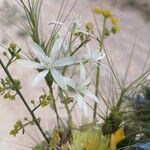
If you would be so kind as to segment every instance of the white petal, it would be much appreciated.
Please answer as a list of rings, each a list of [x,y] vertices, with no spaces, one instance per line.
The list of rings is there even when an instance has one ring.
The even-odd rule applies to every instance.
[[[84,101],[83,97],[79,94],[77,94],[77,98],[76,98],[79,108],[82,110],[84,102]]]
[[[83,30],[76,30],[76,32],[80,32],[86,35],[90,35],[90,36],[94,37],[94,35],[90,33]]]
[[[71,78],[65,77],[64,76],[64,81],[66,84],[67,85],[73,88],[74,90],[76,85],[76,84]]]
[[[33,52],[40,61],[41,61],[42,59],[43,61],[46,56],[44,51],[39,45],[34,42],[32,44],[32,50]]]
[[[88,86],[90,84],[91,80],[90,78],[87,78],[82,84],[81,86]]]
[[[87,106],[86,102],[84,100],[83,107],[83,113],[84,117],[88,117],[89,116]]]
[[[50,58],[54,61],[58,56],[59,55],[59,51],[60,51],[63,43],[63,39],[62,38],[58,38],[55,42],[52,49],[50,54]]]
[[[86,73],[85,68],[82,62],[80,62],[80,83],[83,83],[84,82],[86,77]]]
[[[51,73],[56,83],[57,85],[58,83],[58,86],[64,90],[67,90],[67,87],[65,81],[64,83],[64,78],[60,72],[55,69],[53,69],[52,68]]]
[[[54,66],[59,67],[61,67],[74,64],[76,61],[76,59],[72,57],[68,57],[60,59],[54,63]]]
[[[83,98],[80,94],[78,94],[76,99],[79,107],[79,109],[83,111],[84,116],[88,116],[88,114],[87,105]]]
[[[69,47],[69,45],[64,41],[63,45],[63,49],[64,53],[66,53]]]
[[[61,26],[65,24],[66,23],[55,21],[51,22],[50,21],[49,25],[61,25]]]
[[[17,63],[26,67],[31,68],[43,69],[42,65],[39,63],[29,60],[18,60]]]
[[[105,58],[105,53],[103,52],[97,52],[98,54],[97,55],[97,59],[95,60],[100,60],[104,58]]]
[[[86,47],[87,47],[88,56],[92,55],[91,54],[91,51],[89,45],[87,43]]]
[[[41,72],[34,78],[34,79],[32,83],[32,86],[36,86],[39,82],[45,78],[49,71],[50,70],[45,70]]]
[[[86,90],[82,93],[84,94],[92,99],[96,102],[99,103],[99,101],[97,97],[98,96],[94,96],[96,95],[91,92],[87,90]]]

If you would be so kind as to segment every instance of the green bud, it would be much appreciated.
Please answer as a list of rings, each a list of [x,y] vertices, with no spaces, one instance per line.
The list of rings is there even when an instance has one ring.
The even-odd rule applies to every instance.
[[[15,100],[16,96],[15,98],[15,95],[10,95],[9,98],[11,100]]]
[[[18,130],[12,129],[14,130],[11,130],[9,134],[15,136],[15,138],[18,133]]]
[[[7,56],[7,52],[4,51],[3,54],[5,56]]]
[[[111,30],[113,34],[114,34],[120,31],[120,27],[118,25],[114,25]]]
[[[87,22],[85,25],[86,30],[88,31],[92,31],[94,27],[94,26],[91,22]]]
[[[7,93],[4,95],[4,99],[8,99],[10,95],[11,94]]]
[[[63,97],[61,103],[65,104],[69,104],[69,103],[73,102],[74,99],[71,97]]]
[[[110,34],[110,32],[108,28],[105,28],[104,31],[105,36],[109,36]]]
[[[33,104],[34,106],[35,102],[34,100],[33,100],[31,100],[31,104]]]
[[[4,88],[0,86],[0,94],[4,92]]]
[[[25,119],[23,120],[28,121],[28,118],[26,117],[23,118]]]
[[[9,44],[9,47],[13,50],[15,50],[17,46],[17,44],[12,42],[12,43]]]
[[[22,129],[23,126],[21,121],[19,119],[14,126],[14,129],[18,129],[18,130]]]
[[[21,56],[18,54],[16,54],[16,59],[21,59]]]
[[[44,94],[45,95],[41,95],[39,99],[40,101],[41,107],[45,107],[49,105],[49,104],[52,105],[52,96],[50,95],[48,96]]]

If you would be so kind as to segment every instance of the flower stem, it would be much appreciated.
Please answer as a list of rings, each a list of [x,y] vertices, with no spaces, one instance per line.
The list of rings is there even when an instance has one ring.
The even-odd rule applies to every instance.
[[[96,83],[95,94],[98,98],[99,86],[99,82],[100,70],[99,66],[97,66],[96,77]],[[95,101],[94,105],[94,109],[93,120],[95,121],[96,120],[97,108],[97,103]]]
[[[49,86],[51,95],[52,95],[53,105],[54,103],[54,109],[56,116],[58,128],[60,128],[59,117],[56,104],[53,92],[52,86]]]
[[[100,68],[98,64],[96,72],[96,83],[95,90],[95,94],[98,98],[99,89],[99,85],[100,85],[99,81],[100,75]],[[105,33],[106,19],[107,19],[105,16],[103,23],[103,27],[101,39],[100,42],[101,40],[100,45],[100,51],[102,51],[103,46],[105,37]],[[97,104],[95,101],[94,105],[93,120],[94,121],[96,121],[97,108]],[[99,62],[100,64],[100,61]]]
[[[24,104],[31,115],[33,119],[33,120],[41,133],[47,142],[48,144],[49,142],[49,140],[45,134],[37,119],[35,115],[32,111],[28,104],[27,103],[24,97],[20,91],[16,85],[15,87],[15,83],[14,80],[8,70],[3,63],[1,59],[0,58],[0,63],[3,69],[7,75],[14,86],[15,89],[17,93],[21,99]]]

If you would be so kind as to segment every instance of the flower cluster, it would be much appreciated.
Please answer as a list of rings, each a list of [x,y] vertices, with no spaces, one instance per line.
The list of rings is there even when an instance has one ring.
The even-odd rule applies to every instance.
[[[120,31],[119,22],[118,18],[117,18],[111,14],[113,13],[110,12],[110,10],[104,9],[102,9],[98,7],[94,7],[93,10],[94,14],[98,15],[102,15],[104,18],[111,21],[112,26],[110,30],[107,28],[105,28],[105,34],[107,35],[111,34],[109,33],[112,32],[114,34]]]
[[[22,131],[23,126],[21,121],[19,119],[14,126],[14,129],[10,131],[10,134],[14,136],[16,136],[21,129]]]
[[[17,94],[15,90],[15,87],[18,87],[16,88],[21,89],[20,81],[18,80],[14,80],[15,85],[13,85],[8,77],[5,78],[7,79],[1,79],[0,92],[1,95],[4,95],[4,99],[16,100],[15,99]]]

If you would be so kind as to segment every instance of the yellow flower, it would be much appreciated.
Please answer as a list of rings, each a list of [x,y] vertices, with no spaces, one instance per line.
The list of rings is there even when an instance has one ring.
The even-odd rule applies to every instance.
[[[121,128],[119,129],[115,132],[116,133],[111,134],[110,149],[111,150],[116,150],[116,145],[125,138],[123,129]]]
[[[99,15],[99,14],[103,14],[103,9],[102,9],[98,7],[94,7],[93,10],[94,14]]]
[[[110,18],[111,17],[111,13],[110,10],[105,9],[104,11],[103,9],[103,16],[106,18]]]
[[[111,18],[111,23],[114,25],[118,24],[119,21],[118,18],[117,18],[113,16],[111,16],[110,20]]]
[[[91,150],[108,150],[109,140],[110,139],[106,136],[103,136],[101,132],[98,128],[90,127],[92,128],[87,129],[86,131],[82,131],[74,130],[73,133],[73,142],[70,146],[70,149],[73,150],[84,150],[82,149]]]

